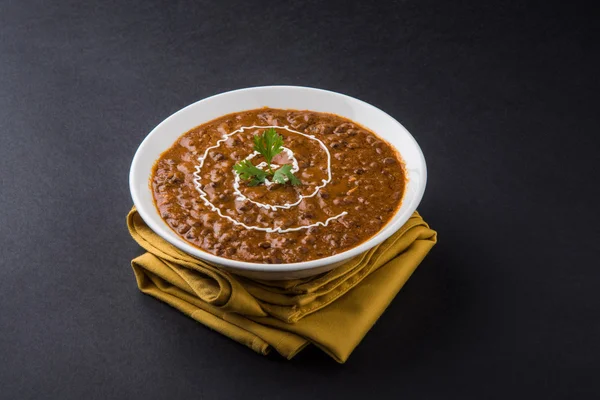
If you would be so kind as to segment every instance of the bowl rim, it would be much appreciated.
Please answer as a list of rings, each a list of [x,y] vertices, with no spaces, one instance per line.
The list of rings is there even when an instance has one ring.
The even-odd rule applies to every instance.
[[[289,272],[306,270],[343,262],[367,251],[386,240],[405,224],[414,212],[421,201],[427,184],[427,169],[425,159],[419,144],[412,135],[400,122],[384,111],[366,102],[348,95],[328,90],[305,86],[283,85],[268,85],[243,88],[229,91],[210,96],[195,102],[175,112],[161,122],[148,133],[137,149],[132,160],[129,176],[130,192],[135,206],[139,214],[150,229],[162,238],[192,257],[214,263],[220,266],[243,270],[267,272]],[[162,230],[170,229],[163,220],[163,226],[157,225],[149,215],[147,208],[143,206],[137,190],[140,187],[136,172],[139,168],[142,156],[152,136],[171,120],[188,109],[222,96],[228,96],[240,92],[266,89],[305,90],[325,93],[341,97],[352,102],[358,102],[361,106],[383,114],[388,117],[399,126],[413,143],[418,156],[418,168],[421,175],[422,184],[418,186],[410,204],[403,217],[385,226],[371,238],[362,243],[343,252],[327,257],[301,262],[272,264],[258,263],[236,260],[214,255],[190,244],[177,236],[175,241],[170,236],[162,234]],[[149,177],[145,177],[144,187],[150,188],[148,181]],[[398,215],[399,208],[392,217],[390,222]],[[154,202],[151,211],[157,212]]]

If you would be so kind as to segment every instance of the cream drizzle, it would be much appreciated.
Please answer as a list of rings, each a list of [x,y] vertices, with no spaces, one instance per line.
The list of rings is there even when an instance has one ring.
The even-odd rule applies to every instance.
[[[287,203],[283,205],[273,205],[257,202],[247,198],[239,190],[239,176],[234,170],[235,178],[233,186],[234,192],[237,196],[236,200],[248,201],[260,207],[273,210],[282,209],[289,209],[300,204],[303,199],[313,197],[324,187],[331,181],[331,156],[328,149],[322,141],[313,135],[309,135],[289,128],[289,126],[264,126],[252,125],[254,126],[242,127],[228,134],[223,135],[221,139],[217,141],[215,145],[207,148],[202,156],[198,157],[199,164],[196,168],[194,183],[197,190],[204,203],[221,217],[227,219],[236,225],[241,226],[247,229],[263,231],[271,233],[283,233],[302,230],[318,226],[328,226],[329,222],[348,214],[346,211],[329,218],[324,222],[319,221],[313,224],[290,228],[282,229],[281,227],[271,228],[266,228],[258,226],[250,226],[238,221],[231,217],[222,213],[220,209],[207,199],[207,193],[202,190],[200,182],[201,179],[200,172],[206,158],[210,150],[220,147],[221,143],[227,141],[231,136],[249,129],[257,129],[274,128],[283,129],[309,138],[309,139],[317,141],[327,154],[328,178],[322,180],[322,185],[316,186],[314,192],[309,195],[300,195],[298,201],[291,204]],[[292,172],[297,172],[299,168],[298,164],[293,152],[290,149],[283,147],[283,150],[288,156],[292,162]],[[251,159],[260,154],[255,151],[249,155],[246,159]],[[261,169],[267,166],[267,162],[262,162],[256,166]],[[281,166],[272,163],[270,168],[277,168]],[[268,187],[273,182],[265,182]]]

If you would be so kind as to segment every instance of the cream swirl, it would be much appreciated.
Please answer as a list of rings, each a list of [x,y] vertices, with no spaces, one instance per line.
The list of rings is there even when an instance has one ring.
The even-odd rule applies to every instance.
[[[234,171],[235,177],[233,188],[237,200],[250,202],[259,207],[275,211],[278,209],[289,209],[298,205],[306,198],[314,197],[323,188],[331,181],[331,155],[324,143],[313,135],[310,135],[291,129],[287,126],[264,126],[254,125],[252,126],[242,127],[228,134],[223,135],[221,139],[216,142],[216,144],[207,148],[202,156],[198,157],[199,165],[195,166],[194,179],[195,187],[204,203],[213,211],[217,213],[220,217],[228,220],[234,224],[252,230],[264,231],[271,233],[275,232],[282,233],[302,230],[318,226],[328,226],[328,223],[349,213],[345,211],[322,222],[320,221],[312,224],[289,228],[282,229],[281,227],[269,228],[247,225],[229,216],[222,213],[221,209],[213,204],[207,197],[207,193],[203,191],[202,186],[200,182],[201,178],[200,173],[206,158],[210,150],[218,148],[224,142],[234,135],[249,129],[266,129],[270,128],[283,129],[303,136],[318,142],[327,155],[327,179],[323,179],[321,185],[316,186],[313,192],[308,195],[300,195],[297,201],[293,203],[286,203],[282,205],[273,205],[259,202],[249,199],[239,191],[240,176]],[[292,172],[297,172],[300,168],[292,150],[284,147],[283,150],[292,162]],[[253,152],[245,159],[249,160],[260,154],[257,152]],[[261,169],[267,166],[267,162],[262,162],[256,166]],[[281,166],[272,163],[270,167],[275,169]],[[267,187],[273,183],[267,181],[266,183]]]

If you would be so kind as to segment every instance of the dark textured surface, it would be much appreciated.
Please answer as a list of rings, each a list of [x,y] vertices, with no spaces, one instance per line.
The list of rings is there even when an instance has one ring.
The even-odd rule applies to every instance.
[[[440,398],[598,398],[600,394],[600,306],[598,153],[600,149],[598,29],[592,3],[423,1],[328,3],[324,11],[317,2],[195,2],[146,1],[81,3],[77,1],[1,1],[0,12],[0,399],[157,398],[326,398],[338,397]],[[267,84],[296,84],[339,91],[370,102],[399,119],[418,138],[428,161],[430,180],[420,211],[440,235],[440,242],[345,365],[339,365],[315,349],[308,349],[291,362],[273,356],[261,357],[137,291],[128,261],[141,252],[127,235],[124,218],[131,205],[127,180],[129,164],[138,144],[157,123],[181,107],[212,94],[236,88]]]

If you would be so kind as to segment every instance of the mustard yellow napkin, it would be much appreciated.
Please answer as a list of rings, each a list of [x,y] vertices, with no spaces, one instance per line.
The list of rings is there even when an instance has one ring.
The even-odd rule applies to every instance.
[[[416,212],[402,228],[383,243],[332,271],[310,278],[282,281],[258,281],[234,275],[184,253],[161,238],[148,227],[133,207],[127,218],[130,235],[148,252],[132,260],[132,266],[140,290],[165,302],[201,323],[263,354],[273,349],[289,360],[310,343],[320,348],[340,363],[344,362],[383,312],[419,264],[436,242],[436,235]]]

